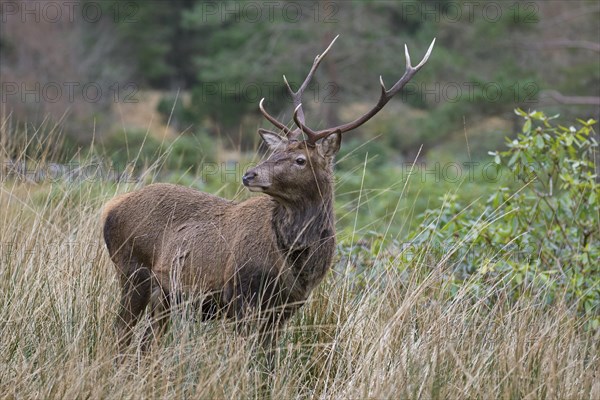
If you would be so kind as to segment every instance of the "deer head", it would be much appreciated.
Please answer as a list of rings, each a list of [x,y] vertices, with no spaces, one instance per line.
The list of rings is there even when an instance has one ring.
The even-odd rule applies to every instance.
[[[283,201],[293,203],[298,199],[309,200],[312,195],[317,195],[331,184],[333,159],[340,147],[341,137],[340,133],[334,133],[312,145],[305,141],[291,140],[261,128],[259,132],[264,142],[272,153],[269,158],[247,172],[243,177],[243,184],[252,192],[263,192]]]
[[[364,124],[380,111],[413,77],[427,61],[435,43],[434,38],[424,57],[416,67],[412,66],[407,46],[405,45],[406,68],[404,74],[391,88],[387,89],[381,76],[379,80],[381,92],[378,102],[366,113],[353,121],[337,126],[316,131],[306,126],[302,103],[302,95],[320,64],[339,36],[336,36],[322,54],[316,56],[311,69],[300,87],[297,91],[293,91],[285,76],[283,78],[294,104],[293,120],[297,128],[291,129],[268,113],[263,106],[264,98],[259,102],[259,108],[264,117],[285,135],[281,136],[274,132],[259,128],[259,134],[272,153],[268,159],[246,173],[243,178],[243,183],[250,191],[267,193],[277,199],[291,201],[298,199],[306,200],[314,194],[319,193],[331,182],[333,159],[340,147],[342,134],[357,128]],[[315,185],[319,190],[315,191]]]

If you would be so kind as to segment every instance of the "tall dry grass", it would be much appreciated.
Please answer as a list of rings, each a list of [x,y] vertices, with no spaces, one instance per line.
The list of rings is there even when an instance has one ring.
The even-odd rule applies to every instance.
[[[346,262],[340,259],[330,275],[287,326],[277,348],[274,368],[267,368],[252,336],[239,336],[229,322],[219,320],[206,323],[196,321],[188,305],[171,316],[171,329],[146,355],[132,350],[123,363],[118,363],[113,328],[119,292],[114,271],[103,244],[98,217],[102,203],[116,193],[133,189],[136,183],[120,183],[101,178],[84,180],[48,179],[35,180],[3,175],[0,193],[0,396],[4,398],[278,398],[367,398],[596,399],[600,398],[600,378],[599,333],[585,329],[585,320],[560,303],[548,307],[540,297],[511,301],[506,289],[495,285],[476,297],[464,289],[450,297],[451,288],[444,277],[451,266],[430,257],[390,257],[358,285]],[[2,146],[2,163],[15,155],[25,161],[30,156],[5,142]],[[138,339],[147,320],[138,327]],[[38,159],[36,165],[44,165],[45,159]],[[4,135],[9,127],[3,123]]]

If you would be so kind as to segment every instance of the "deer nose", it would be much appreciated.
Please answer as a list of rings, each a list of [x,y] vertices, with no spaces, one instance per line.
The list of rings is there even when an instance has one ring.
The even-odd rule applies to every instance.
[[[252,181],[257,175],[257,173],[253,171],[248,171],[242,178],[243,184],[246,186],[248,186],[251,180]]]

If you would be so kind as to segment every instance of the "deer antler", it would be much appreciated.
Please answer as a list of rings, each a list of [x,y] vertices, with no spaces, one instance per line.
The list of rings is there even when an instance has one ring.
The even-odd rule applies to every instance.
[[[294,107],[294,120],[299,128],[293,131],[294,137],[299,137],[301,132],[300,129],[305,123],[305,118],[302,106],[302,96],[304,91],[312,79],[314,74],[321,62],[333,45],[339,36],[338,34],[331,42],[322,54],[316,56],[310,71],[302,84],[298,90],[299,91],[294,92],[291,87],[284,74],[283,77],[284,81],[292,98]]]
[[[262,105],[263,99],[259,105],[261,111],[266,119],[282,130],[291,138],[297,138],[303,132],[307,137],[307,142],[314,145],[319,140],[337,131],[340,134],[357,128],[365,123],[378,113],[389,101],[393,97],[402,89],[427,62],[433,49],[436,39],[434,38],[425,55],[418,65],[412,66],[407,45],[405,43],[405,50],[406,66],[405,71],[401,78],[389,89],[387,89],[380,75],[381,94],[379,99],[373,108],[363,115],[351,122],[322,130],[315,131],[306,126],[301,100],[303,92],[310,81],[321,61],[338,37],[337,35],[323,53],[315,58],[313,65],[306,79],[297,92],[293,92],[284,75],[284,80],[293,99],[295,108],[293,118],[298,128],[292,131],[283,124],[267,113]]]
[[[284,74],[283,79],[287,87],[289,93],[293,101],[294,109],[294,119],[298,128],[292,130],[272,116],[266,111],[263,105],[264,97],[259,104],[259,108],[264,117],[275,126],[280,129],[291,139],[297,139],[302,133],[298,120],[303,126],[305,123],[304,113],[302,109],[302,95],[310,82],[321,62],[333,45],[339,36],[338,34],[323,52],[315,57],[313,64],[308,74],[299,89],[295,93],[292,89],[287,79]]]

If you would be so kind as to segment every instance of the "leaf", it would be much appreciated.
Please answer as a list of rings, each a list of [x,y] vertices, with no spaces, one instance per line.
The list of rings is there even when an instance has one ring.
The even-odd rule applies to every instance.
[[[488,151],[488,155],[493,156],[494,158],[494,162],[499,165],[501,164],[501,159],[499,153],[497,152]]]
[[[531,124],[532,126],[531,119],[527,119],[522,129],[522,132],[525,133],[530,133],[531,129]]]
[[[565,141],[567,146],[571,146],[573,144],[574,138],[572,135],[566,135],[565,137]]]
[[[545,145],[542,135],[536,135],[535,140],[537,149],[543,149]]]
[[[543,112],[539,111],[535,111],[531,113],[530,112],[530,116],[535,119],[537,120],[541,120],[545,119],[545,116]]]
[[[508,166],[510,166],[514,165],[519,156],[520,152],[521,151],[516,151],[511,158],[508,163]]]

